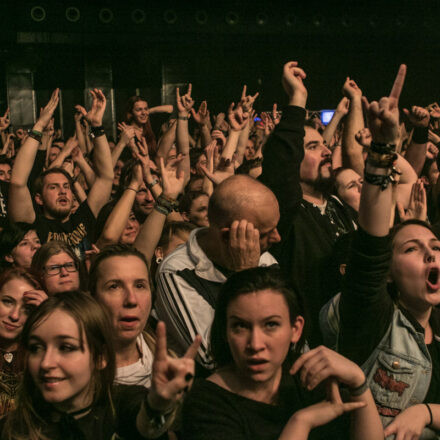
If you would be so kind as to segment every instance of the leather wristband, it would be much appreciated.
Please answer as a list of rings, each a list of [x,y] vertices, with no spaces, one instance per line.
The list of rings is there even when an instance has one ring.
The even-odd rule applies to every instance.
[[[42,133],[36,130],[31,130],[28,135],[32,138],[40,143],[42,142]]]
[[[152,179],[154,180],[150,183],[146,183],[147,188],[151,190],[153,187],[159,183],[159,181],[156,177],[156,179]]]
[[[103,126],[95,127],[92,126],[90,129],[90,136],[94,139],[101,136],[105,135],[105,131]]]
[[[154,209],[160,213],[166,216],[168,216],[172,211],[172,209],[170,209],[160,204],[156,203],[154,206]]]
[[[369,387],[369,386],[366,379],[365,379],[364,383],[358,387],[354,388],[348,388],[348,389],[350,396],[355,397],[362,395]]]
[[[191,118],[188,116],[178,116],[179,121],[180,120],[187,121]]]

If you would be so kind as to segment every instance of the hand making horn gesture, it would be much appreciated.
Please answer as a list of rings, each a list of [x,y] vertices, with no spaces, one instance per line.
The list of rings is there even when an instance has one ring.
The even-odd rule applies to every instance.
[[[179,402],[186,391],[188,391],[192,384],[195,371],[195,358],[201,341],[201,337],[197,335],[195,339],[182,358],[174,358],[169,356],[167,352],[166,331],[165,323],[159,321],[156,331],[156,347],[154,360],[152,370],[152,383],[148,397],[148,405],[155,410],[164,413],[168,413],[172,411]]]

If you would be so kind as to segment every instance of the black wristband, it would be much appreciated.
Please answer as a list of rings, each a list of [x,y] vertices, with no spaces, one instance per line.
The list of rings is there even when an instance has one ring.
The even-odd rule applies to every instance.
[[[42,134],[39,132],[35,130],[31,130],[28,135],[32,138],[39,142],[40,144],[42,141]]]
[[[359,387],[353,388],[348,388],[348,389],[350,396],[356,397],[362,395],[369,387],[369,386],[366,379],[365,380]]]
[[[432,426],[433,420],[433,418],[432,411],[428,403],[425,403],[426,406],[429,412],[430,417],[430,421],[429,424],[425,425],[429,427]]]
[[[90,129],[90,134],[93,139],[101,136],[105,135],[105,131],[103,126],[95,127],[92,126]]]

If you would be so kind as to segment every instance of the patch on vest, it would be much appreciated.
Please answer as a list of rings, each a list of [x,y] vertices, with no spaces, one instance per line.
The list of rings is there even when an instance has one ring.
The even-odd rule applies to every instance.
[[[376,406],[379,414],[382,416],[392,417],[396,417],[401,411],[400,409],[393,408],[385,406],[382,405],[376,402]]]
[[[374,382],[375,382],[381,387],[392,392],[397,392],[400,398],[405,390],[405,389],[409,387],[409,384],[402,381],[395,380],[392,374],[388,375],[388,373],[383,369],[379,367],[373,377]]]

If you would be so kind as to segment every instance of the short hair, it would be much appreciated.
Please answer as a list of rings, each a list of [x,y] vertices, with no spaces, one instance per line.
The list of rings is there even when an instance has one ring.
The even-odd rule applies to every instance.
[[[80,284],[80,288],[84,290],[85,277],[86,271],[83,264],[70,245],[66,242],[53,240],[42,245],[35,253],[32,259],[31,266],[31,271],[44,287],[45,284],[43,275],[46,263],[53,256],[62,253],[66,253],[74,262],[78,270]]]
[[[177,235],[180,233],[189,233],[198,227],[189,222],[181,221],[170,221],[172,222],[167,222],[163,229],[161,236],[157,245],[157,247],[165,247],[170,243],[172,236]]]
[[[71,191],[72,189],[73,191],[73,185],[74,183],[71,177],[67,171],[60,167],[54,167],[46,170],[39,175],[35,180],[33,186],[33,190],[34,194],[41,194],[43,190],[44,184],[44,180],[47,175],[54,174],[61,174],[65,176],[69,183]]]
[[[282,274],[281,270],[276,266],[270,266],[268,267],[260,267],[249,269],[234,273],[228,279],[223,285],[218,296],[213,323],[211,329],[210,346],[213,357],[218,367],[222,367],[233,363],[232,354],[227,339],[227,309],[230,303],[236,298],[241,295],[269,289],[281,294],[284,298],[287,304],[289,311],[290,322],[293,324],[298,316],[304,316],[303,300],[295,291],[293,287]],[[296,353],[300,353],[304,345],[305,338],[303,334],[295,347]]]
[[[12,160],[5,155],[0,155],[0,165],[3,164],[9,165],[12,169]]]
[[[11,264],[7,262],[4,258],[11,253],[14,248],[22,241],[25,236],[29,231],[34,230],[34,228],[31,224],[23,223],[9,223],[0,233],[0,268],[5,267],[9,267]]]
[[[113,257],[122,257],[133,256],[139,258],[145,265],[148,273],[148,277],[151,291],[153,292],[150,274],[149,273],[149,264],[144,254],[131,245],[123,244],[118,243],[106,246],[99,252],[93,260],[89,272],[88,290],[92,296],[96,296],[97,282],[99,275],[99,267],[104,260]]]
[[[188,213],[190,212],[193,201],[202,196],[205,196],[209,198],[209,196],[206,192],[202,191],[189,191],[185,193],[184,193],[179,202],[179,212],[184,213]]]

